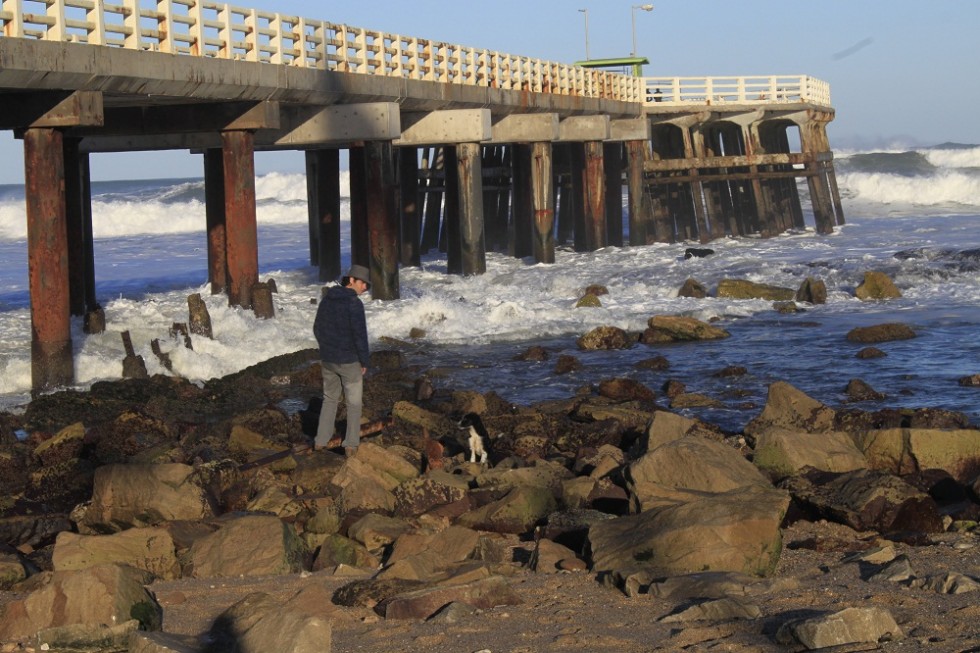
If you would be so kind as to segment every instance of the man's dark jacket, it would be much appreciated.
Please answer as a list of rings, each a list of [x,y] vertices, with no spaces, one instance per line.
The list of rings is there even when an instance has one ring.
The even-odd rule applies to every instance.
[[[369,351],[364,306],[353,289],[341,286],[331,286],[321,300],[314,321],[313,331],[319,346],[321,361],[339,364],[358,362],[365,368],[369,366]]]

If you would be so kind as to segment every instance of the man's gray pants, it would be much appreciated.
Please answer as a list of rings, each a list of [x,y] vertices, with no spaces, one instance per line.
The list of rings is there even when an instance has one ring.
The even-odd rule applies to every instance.
[[[334,435],[336,416],[342,393],[346,401],[347,415],[347,423],[346,434],[342,444],[346,448],[357,448],[360,440],[360,425],[362,412],[363,378],[360,362],[340,364],[321,362],[323,381],[323,404],[321,409],[315,443],[316,447],[325,447]]]

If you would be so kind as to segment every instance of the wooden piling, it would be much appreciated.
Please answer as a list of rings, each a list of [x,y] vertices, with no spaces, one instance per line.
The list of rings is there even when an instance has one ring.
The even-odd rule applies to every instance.
[[[226,230],[227,291],[230,305],[245,308],[251,308],[251,288],[258,280],[257,232],[255,200],[254,151],[254,133],[244,130],[222,131],[222,144]]]
[[[476,143],[461,143],[456,146],[457,156],[457,176],[460,216],[460,246],[461,268],[464,275],[482,274],[486,272],[486,255],[484,233],[484,222],[483,185],[480,144]]]
[[[306,152],[306,175],[308,206],[308,217],[311,235],[311,264],[318,266],[318,280],[322,282],[336,280],[342,274],[341,265],[341,220],[340,159],[339,150],[334,148],[311,150]]]

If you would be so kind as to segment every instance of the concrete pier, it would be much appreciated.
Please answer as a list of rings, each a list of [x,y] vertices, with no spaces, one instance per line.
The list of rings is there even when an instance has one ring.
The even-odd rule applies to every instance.
[[[0,126],[23,139],[25,152],[34,388],[39,391],[73,382],[70,318],[96,310],[89,161],[104,152],[182,149],[201,153],[207,200],[202,220],[212,292],[227,294],[230,305],[249,309],[258,279],[254,160],[256,151],[301,150],[306,158],[310,261],[324,282],[341,276],[343,259],[370,267],[374,298],[399,298],[399,266],[419,266],[423,255],[436,247],[445,252],[450,274],[483,274],[488,250],[554,263],[556,246],[570,242],[577,251],[748,235],[770,236],[810,227],[796,184],[802,178],[808,185],[813,230],[823,235],[844,221],[826,126],[834,117],[828,84],[805,75],[764,77],[644,78],[442,43],[435,49],[427,40],[220,4],[158,3],[158,10],[141,6],[139,19],[155,22],[156,30],[135,29],[130,6],[48,0],[46,15],[31,13],[19,0],[0,0]],[[346,150],[350,172],[351,252],[340,251],[340,159]],[[216,20],[224,26],[215,36],[208,31]]]

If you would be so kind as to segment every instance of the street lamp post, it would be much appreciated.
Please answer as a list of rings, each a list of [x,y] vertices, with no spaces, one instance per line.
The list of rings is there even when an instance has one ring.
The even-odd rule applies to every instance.
[[[585,40],[586,56],[586,60],[590,60],[589,45],[589,39],[588,32],[589,28],[588,23],[588,8],[584,9],[578,9],[579,12],[584,14],[585,30]]]
[[[654,4],[644,4],[642,5],[633,5],[631,8],[632,30],[632,44],[633,46],[631,56],[635,57],[637,49],[636,40],[635,10],[638,9],[649,12],[654,9]]]

